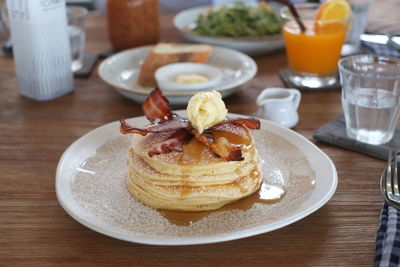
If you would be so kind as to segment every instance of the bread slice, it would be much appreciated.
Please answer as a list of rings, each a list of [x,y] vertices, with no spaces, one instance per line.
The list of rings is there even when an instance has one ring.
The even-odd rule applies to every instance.
[[[155,46],[150,52],[145,59],[141,67],[139,75],[138,80],[139,85],[146,87],[153,87],[157,86],[157,84],[154,75],[155,71],[160,67],[168,64],[180,62],[185,62],[206,63],[212,50],[212,46],[201,44],[198,45],[190,44],[160,43]]]

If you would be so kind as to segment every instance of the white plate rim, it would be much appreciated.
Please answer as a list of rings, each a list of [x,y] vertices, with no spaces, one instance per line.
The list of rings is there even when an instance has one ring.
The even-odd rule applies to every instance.
[[[130,242],[153,245],[164,245],[168,246],[208,244],[239,239],[257,235],[280,229],[300,220],[316,211],[329,201],[337,189],[338,177],[335,166],[331,159],[320,149],[314,144],[303,136],[298,133],[270,121],[260,119],[264,129],[266,124],[271,128],[283,133],[288,133],[290,138],[298,139],[320,155],[324,159],[328,165],[331,176],[330,184],[322,198],[300,213],[295,213],[287,218],[263,225],[250,228],[230,233],[226,233],[203,237],[173,238],[158,238],[153,236],[149,237],[142,233],[136,233],[136,235],[127,236],[126,233],[122,233],[115,227],[111,227],[109,223],[100,221],[92,222],[90,217],[96,217],[86,212],[88,216],[77,216],[75,207],[70,208],[72,204],[65,201],[66,197],[62,182],[71,182],[69,181],[63,181],[62,175],[63,167],[67,164],[66,159],[71,150],[81,143],[90,138],[90,136],[114,126],[118,129],[118,121],[114,121],[94,129],[79,138],[68,147],[62,155],[57,166],[55,187],[58,201],[66,212],[79,223],[95,231],[114,238]],[[144,120],[144,116],[131,118],[131,119]],[[232,116],[243,116],[243,115],[228,113]],[[97,145],[99,146],[103,144],[103,143]]]
[[[98,73],[101,79],[105,82],[110,85],[115,89],[124,91],[129,93],[133,93],[138,95],[147,96],[151,91],[151,89],[145,87],[137,88],[131,88],[123,87],[119,84],[108,78],[106,74],[108,66],[117,58],[123,55],[132,53],[151,49],[154,45],[145,46],[124,50],[119,52],[108,57],[101,62],[98,69]],[[245,75],[240,76],[242,77],[237,78],[235,82],[224,86],[223,84],[219,85],[215,90],[221,92],[228,91],[241,86],[252,79],[256,75],[258,68],[256,62],[252,58],[245,54],[239,51],[233,49],[222,47],[216,46],[212,46],[213,49],[211,53],[220,53],[222,52],[229,53],[240,59],[240,61],[245,62],[248,66],[249,72]],[[190,96],[199,91],[197,90],[189,90],[187,91],[167,91],[163,92],[165,96],[169,97],[178,96]],[[145,55],[143,55],[144,60]]]

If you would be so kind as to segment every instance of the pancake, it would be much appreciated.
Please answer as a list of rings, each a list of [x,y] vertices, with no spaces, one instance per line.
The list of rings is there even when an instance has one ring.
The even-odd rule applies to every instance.
[[[162,209],[192,211],[215,210],[227,204],[252,194],[260,188],[262,181],[262,176],[258,166],[258,157],[253,138],[250,131],[243,127],[230,124],[226,124],[212,131],[215,138],[225,137],[230,143],[241,147],[243,160],[239,161],[227,161],[213,154],[211,150],[193,137],[184,147],[183,152],[173,152],[166,154],[155,155],[150,157],[148,153],[153,146],[167,140],[170,134],[165,133],[149,134],[145,136],[134,135],[132,139],[132,145],[129,151],[129,172],[127,180],[127,186],[130,193],[141,202],[156,209]]]

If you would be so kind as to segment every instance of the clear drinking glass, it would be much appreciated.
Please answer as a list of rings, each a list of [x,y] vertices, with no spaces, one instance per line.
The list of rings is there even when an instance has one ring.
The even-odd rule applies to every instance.
[[[346,132],[349,138],[365,143],[376,145],[387,143],[392,139],[399,118],[400,92],[400,60],[395,58],[375,55],[357,55],[344,58],[340,60],[339,65],[340,76],[342,87],[342,104],[345,116],[346,126]]]
[[[68,27],[68,31],[70,40],[71,49],[72,65],[71,67],[73,72],[74,72],[82,68],[83,64],[84,51],[86,36],[84,25],[84,21],[89,11],[84,7],[78,6],[67,6]]]
[[[366,26],[368,17],[368,13],[369,7],[372,1],[373,0],[349,0],[350,5],[351,3],[352,11],[351,26],[349,27],[349,31],[347,35],[346,41],[342,49],[342,55],[344,56],[356,53],[360,50],[360,46],[361,42],[360,37],[362,33],[364,33]]]
[[[297,86],[312,88],[316,89],[331,86],[337,82],[337,64],[341,54],[341,49],[346,37],[349,20],[350,18],[341,19],[315,20],[316,13],[320,5],[315,3],[300,3],[295,6],[306,29],[303,33],[286,6],[281,9],[281,16],[286,22],[283,28],[283,35],[286,46],[286,51],[290,69],[290,73],[288,77],[293,84]]]

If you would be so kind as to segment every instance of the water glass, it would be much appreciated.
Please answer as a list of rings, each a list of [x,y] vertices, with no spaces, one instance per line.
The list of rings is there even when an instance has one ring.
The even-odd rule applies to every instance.
[[[375,55],[357,55],[341,59],[339,63],[340,78],[342,86],[342,104],[345,116],[347,137],[361,142],[375,145],[379,145],[389,142],[392,138],[399,118],[400,96],[400,60],[395,58]]]
[[[86,36],[84,26],[84,21],[89,11],[84,7],[78,6],[68,6],[67,8],[68,26],[68,30],[71,48],[72,65],[71,67],[73,72],[77,71],[82,68],[83,64],[84,51]]]
[[[342,49],[342,55],[344,56],[356,53],[360,50],[360,46],[361,42],[360,37],[362,33],[364,33],[366,26],[368,17],[368,13],[369,7],[372,1],[373,0],[349,0],[352,8],[351,26],[349,27],[349,31],[347,35],[346,41]]]

